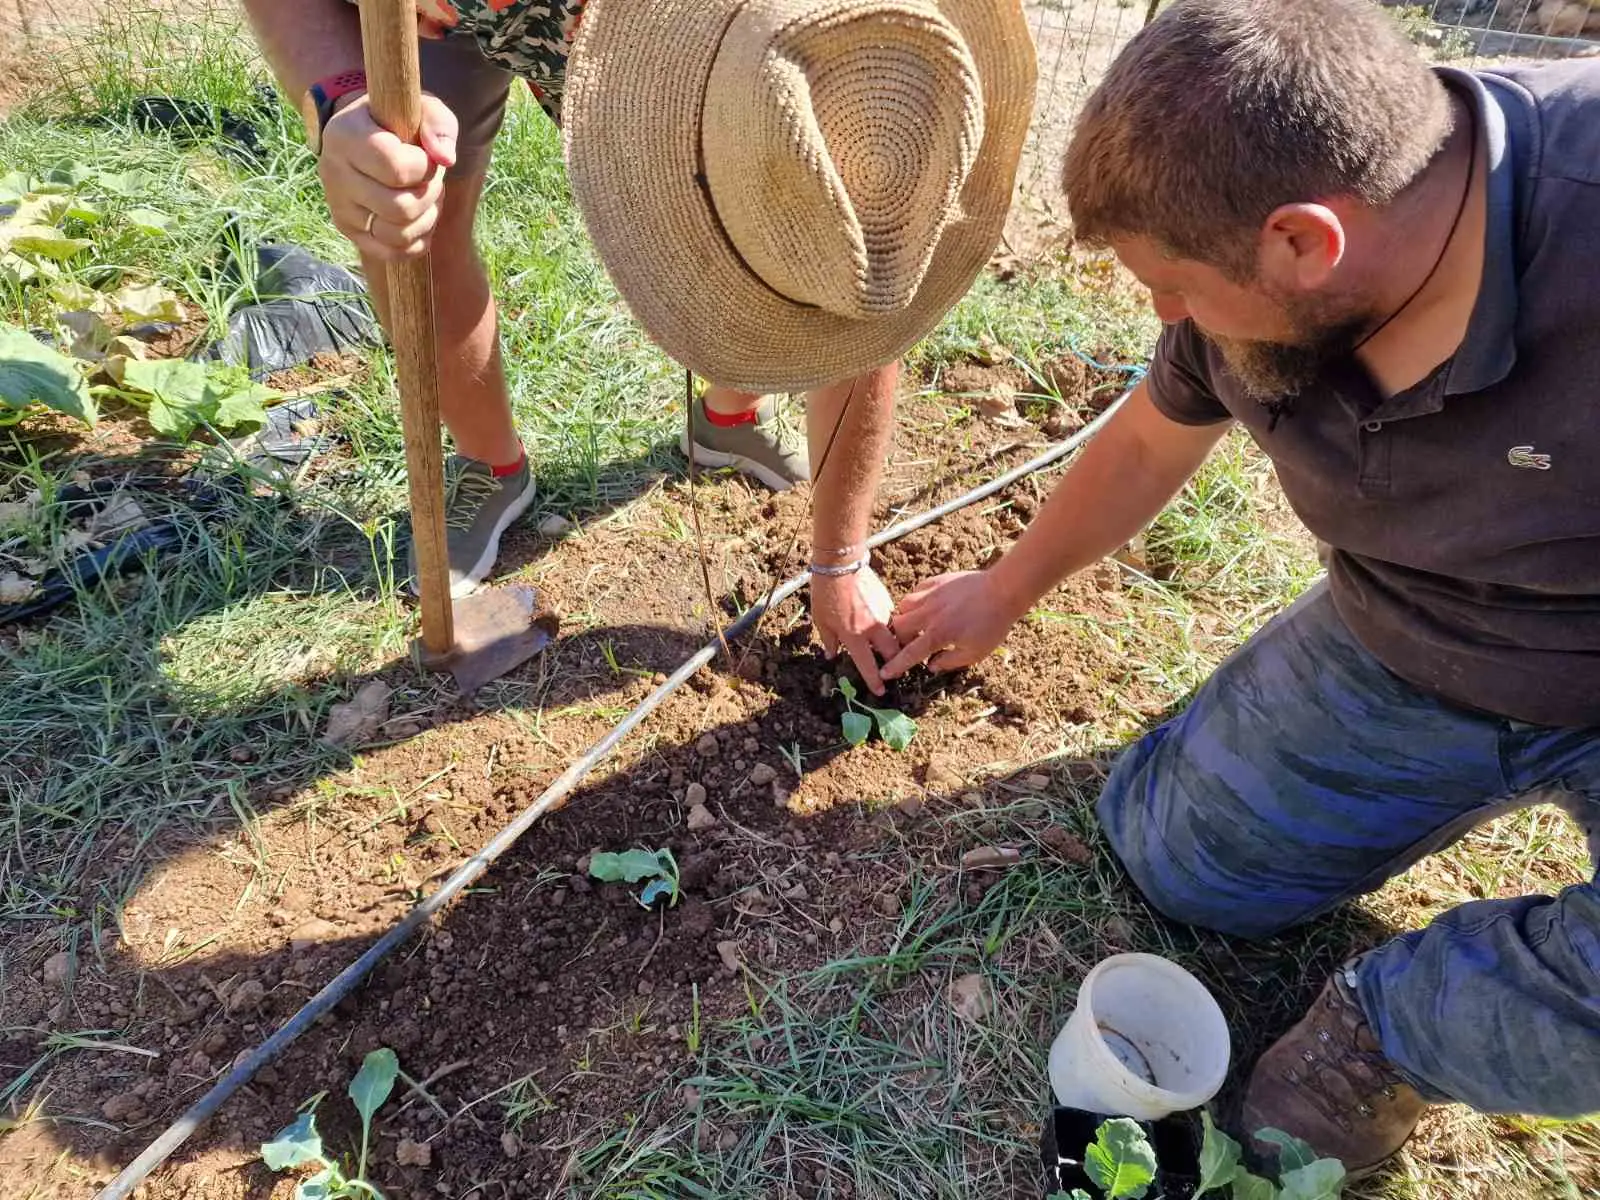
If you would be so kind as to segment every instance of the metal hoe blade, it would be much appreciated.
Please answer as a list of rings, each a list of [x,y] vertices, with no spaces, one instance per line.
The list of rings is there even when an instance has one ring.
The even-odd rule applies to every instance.
[[[502,676],[549,647],[559,628],[559,615],[542,605],[537,589],[531,586],[520,585],[489,589],[453,602],[455,645],[447,655],[434,656],[422,651],[422,662],[430,668],[451,671],[463,695],[470,695],[485,683]]]

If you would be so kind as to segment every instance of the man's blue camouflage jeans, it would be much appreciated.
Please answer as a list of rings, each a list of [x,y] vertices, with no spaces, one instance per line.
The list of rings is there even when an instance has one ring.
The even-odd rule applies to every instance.
[[[1600,729],[1548,729],[1466,711],[1434,699],[1388,672],[1350,635],[1321,584],[1268,625],[1216,671],[1181,715],[1141,739],[1118,761],[1097,808],[1114,850],[1151,903],[1170,918],[1241,937],[1270,936],[1369,892],[1483,821],[1546,801],[1564,806],[1587,835],[1591,857],[1600,862]],[[1389,1060],[1426,1096],[1488,1110],[1568,1117],[1600,1112],[1600,889],[1592,877],[1557,894],[1469,902],[1362,955],[1353,965],[1360,1002]]]

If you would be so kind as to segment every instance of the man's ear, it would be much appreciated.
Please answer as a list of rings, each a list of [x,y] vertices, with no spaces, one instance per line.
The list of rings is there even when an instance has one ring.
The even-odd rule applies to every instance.
[[[1308,291],[1322,289],[1345,255],[1346,236],[1342,221],[1330,207],[1313,203],[1298,203],[1281,206],[1273,211],[1263,224],[1260,241],[1260,272],[1263,277],[1280,285]]]

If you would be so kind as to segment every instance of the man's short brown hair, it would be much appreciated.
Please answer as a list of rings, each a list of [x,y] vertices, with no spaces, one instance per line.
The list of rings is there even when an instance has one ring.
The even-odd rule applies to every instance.
[[[1351,196],[1376,207],[1391,203],[1421,172],[1451,131],[1451,111],[1444,85],[1422,61],[1391,16],[1369,0],[1178,0],[1137,35],[1119,55],[1081,113],[1065,160],[1064,184],[1077,237],[1092,244],[1132,235],[1150,238],[1180,256],[1216,265],[1242,279],[1253,275],[1258,232],[1270,212],[1284,204]]]

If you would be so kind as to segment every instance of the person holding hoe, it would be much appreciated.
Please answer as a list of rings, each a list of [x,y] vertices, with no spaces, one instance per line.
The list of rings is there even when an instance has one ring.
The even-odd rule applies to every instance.
[[[882,693],[878,664],[900,650],[889,623],[893,603],[868,564],[865,542],[891,431],[898,358],[964,294],[998,242],[1031,110],[1035,70],[1032,43],[1018,0],[485,0],[417,0],[425,95],[420,146],[407,145],[375,123],[366,103],[358,9],[346,0],[246,0],[245,8],[282,87],[301,100],[333,221],[357,248],[374,298],[385,298],[385,263],[431,250],[436,302],[441,414],[457,450],[448,465],[447,534],[453,594],[466,594],[493,569],[501,534],[534,498],[533,471],[515,429],[500,357],[496,309],[472,229],[511,84],[520,76],[563,131],[574,195],[606,268],[645,330],[673,357],[713,384],[693,405],[683,447],[702,466],[734,467],[778,490],[813,476],[811,614],[827,654],[845,648],[873,692]],[[807,391],[807,451],[785,440],[770,393]]]
[[[1485,820],[1542,801],[1564,805],[1600,856],[1600,152],[1600,60],[1474,71],[1424,66],[1389,14],[1367,0],[1175,0],[1122,51],[1082,114],[1065,159],[1064,183],[1078,237],[1107,245],[1150,290],[1163,329],[1148,376],[1076,461],[1015,547],[985,571],[934,578],[906,597],[893,623],[906,648],[885,669],[890,678],[925,660],[944,670],[977,661],[1057,582],[1117,549],[1158,513],[1235,422],[1270,456],[1292,507],[1328,549],[1327,578],[1256,634],[1198,690],[1187,709],[1123,753],[1097,804],[1110,845],[1152,905],[1170,918],[1243,937],[1268,937],[1370,891]],[[1360,1174],[1396,1153],[1431,1103],[1561,1117],[1600,1112],[1600,887],[1593,878],[1554,894],[1475,900],[1367,952],[1337,970],[1305,1017],[1255,1064],[1244,1096],[1241,1132],[1281,1127]]]

